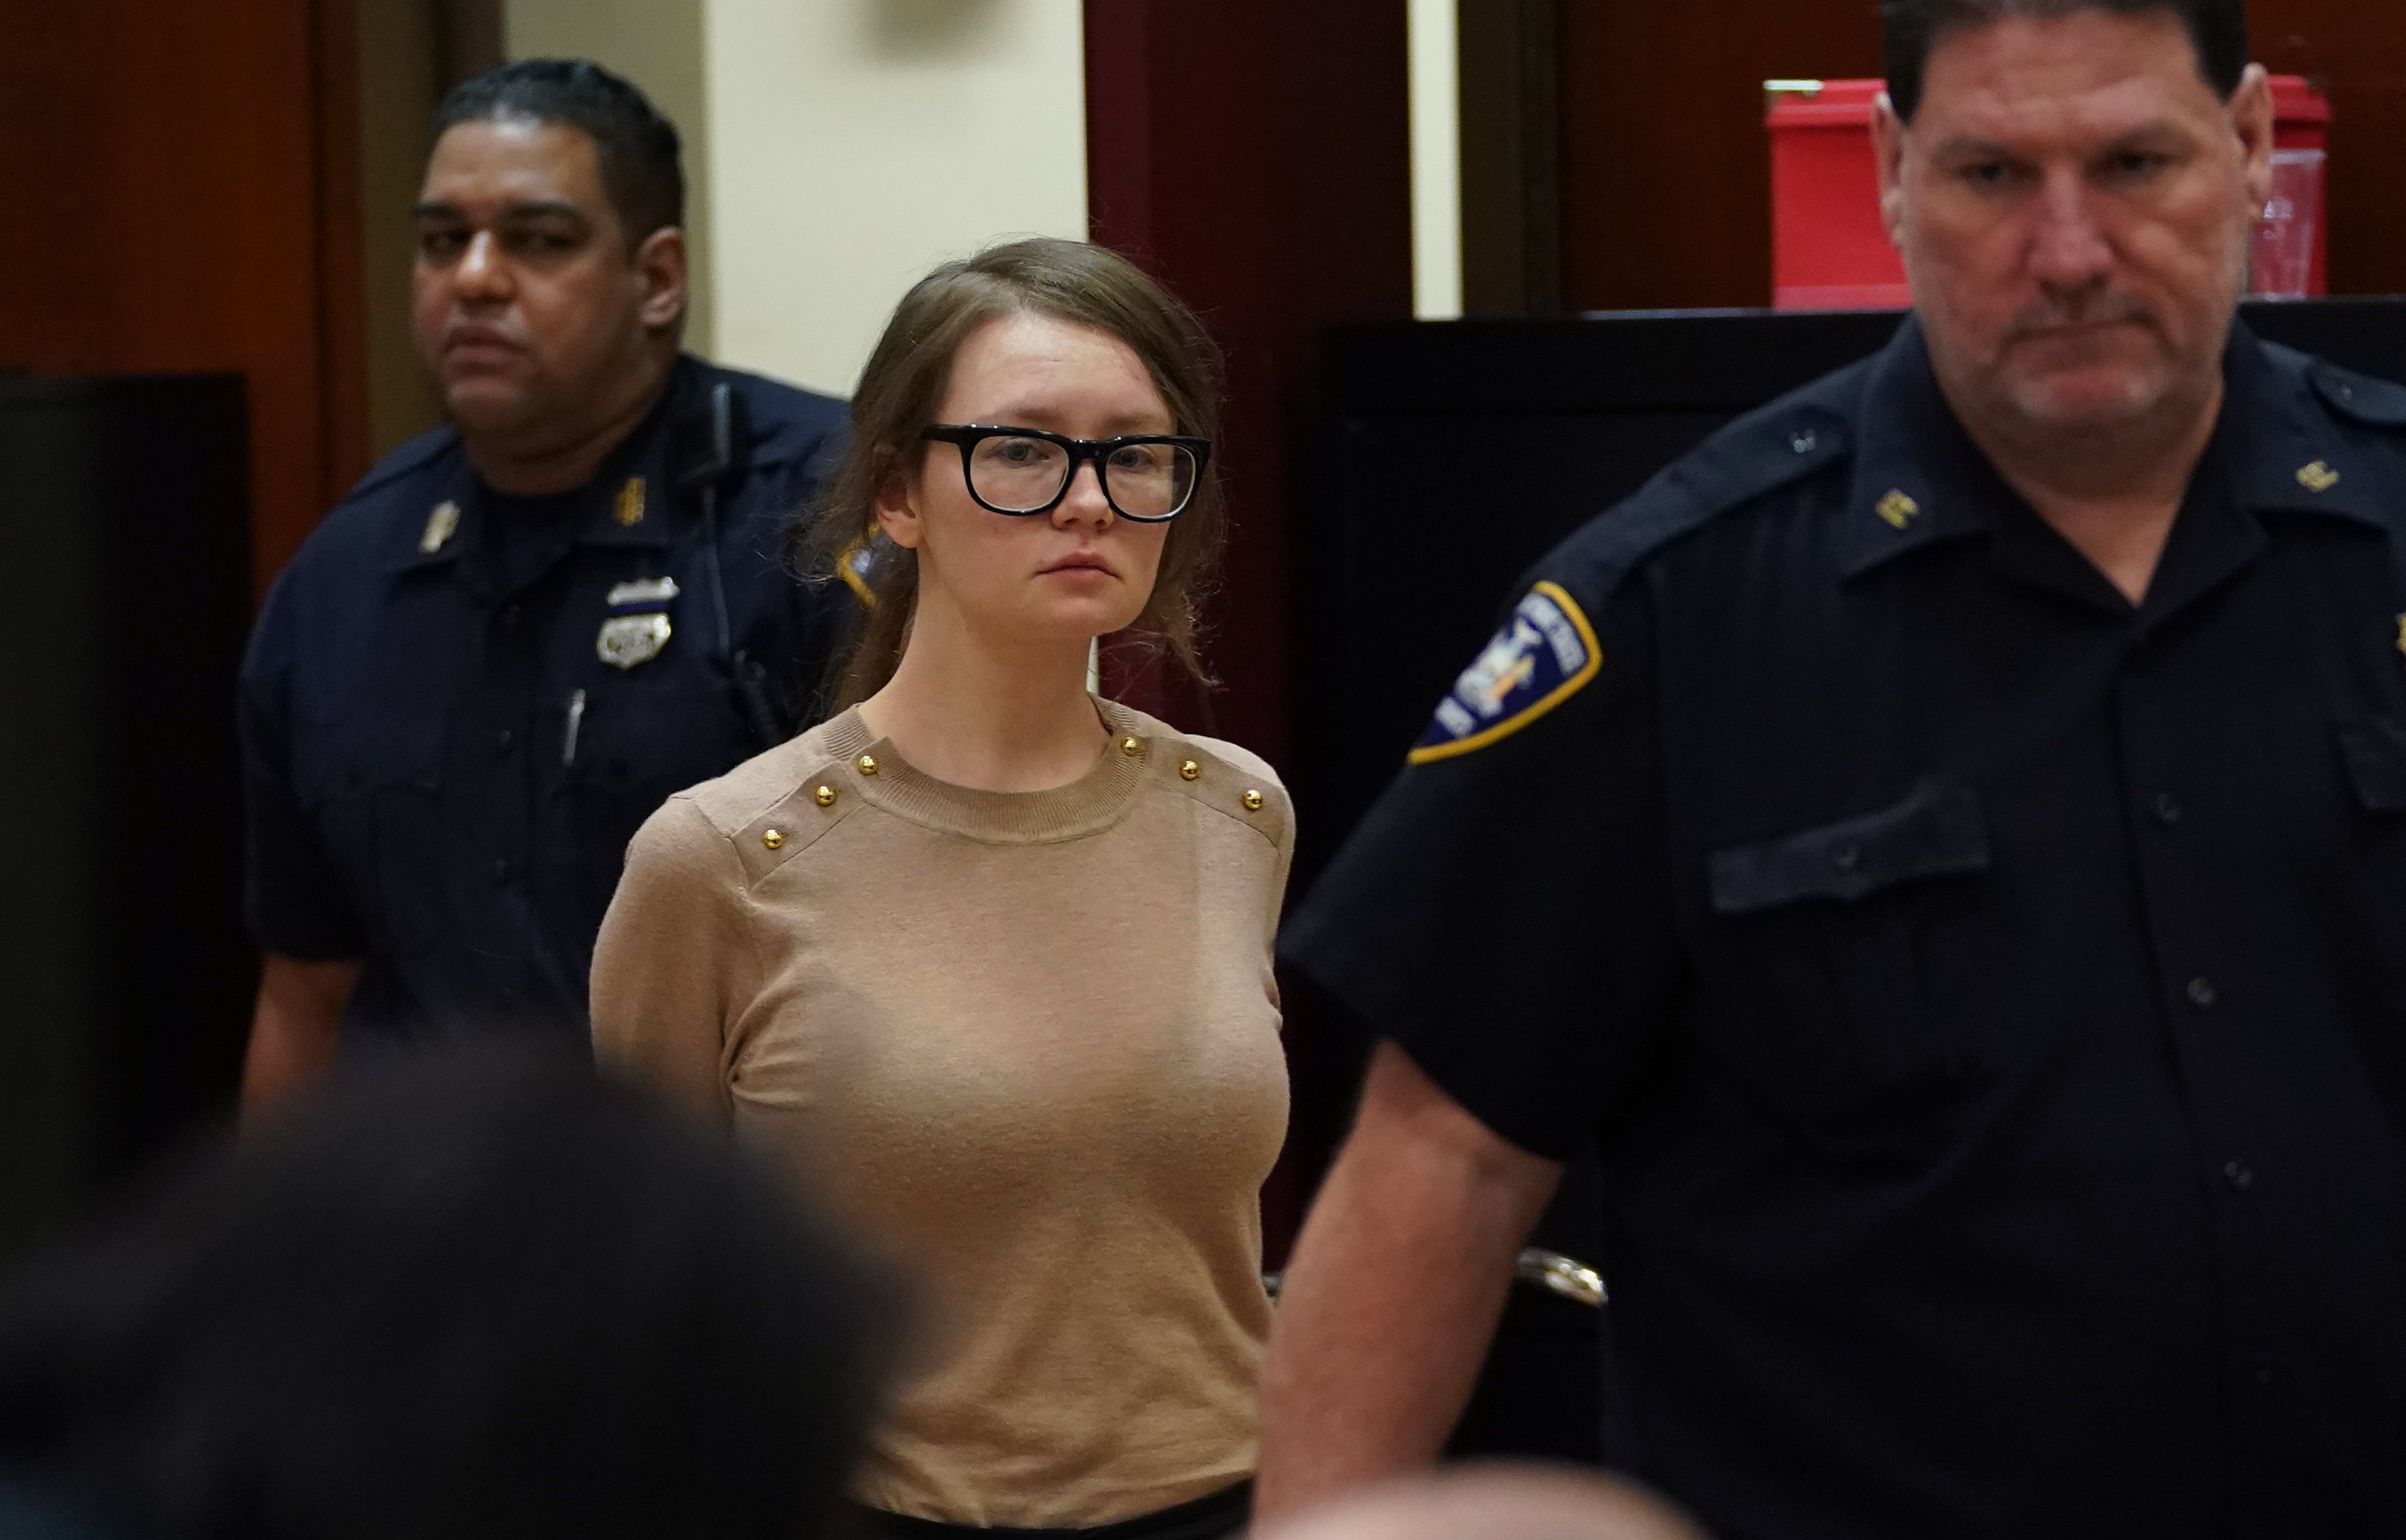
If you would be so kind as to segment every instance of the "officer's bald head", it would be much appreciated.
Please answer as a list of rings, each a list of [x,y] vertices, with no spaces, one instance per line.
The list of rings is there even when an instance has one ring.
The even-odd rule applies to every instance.
[[[1664,1502],[1626,1482],[1565,1468],[1498,1464],[1443,1471],[1382,1487],[1337,1501],[1291,1522],[1256,1532],[1256,1540],[1705,1540],[1702,1532]]]

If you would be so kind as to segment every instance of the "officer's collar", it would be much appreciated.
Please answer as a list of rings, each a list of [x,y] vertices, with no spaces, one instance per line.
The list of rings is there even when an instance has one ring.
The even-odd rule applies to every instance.
[[[2246,422],[2247,431],[2230,434],[2236,477],[2248,505],[2263,513],[2337,516],[2386,531],[2392,526],[2385,512],[2406,499],[2392,464],[2385,458],[2366,453],[2363,444],[2346,435],[2331,413],[2351,414],[2357,386],[2370,385],[2293,349],[2269,347],[2242,323],[2235,323],[2226,368],[2226,419]],[[2231,417],[2232,403],[2243,408],[2244,417]]]
[[[570,541],[576,545],[659,548],[673,543],[680,511],[668,454],[669,424],[699,391],[700,367],[681,355],[658,400],[634,430],[609,455],[575,496],[579,502]],[[392,565],[403,571],[446,565],[483,550],[491,514],[488,493],[463,448],[460,446],[426,510],[423,523],[409,526],[410,544]]]
[[[1838,571],[1847,580],[1896,558],[1934,544],[1990,531],[1986,509],[1994,505],[2003,484],[1949,409],[1937,384],[1918,315],[1909,314],[1869,371],[1857,410],[1853,473],[1836,533]]]
[[[2031,544],[2000,525],[2035,520],[1964,430],[1938,387],[1918,316],[1908,318],[1868,374],[1857,417],[1855,470],[1837,532],[1839,575],[1849,579],[1910,551],[1974,533],[2003,534],[2017,547]],[[2312,398],[2346,388],[2341,379],[2314,377],[2321,367],[2300,355],[2271,349],[2234,318],[2224,357],[2225,396],[2210,454],[2224,455],[2238,510],[2335,516],[2387,529],[2382,510],[2392,473],[2347,441]]]
[[[658,401],[637,430],[609,457],[587,486],[588,502],[580,517],[574,538],[578,545],[663,547],[672,543],[681,516],[689,511],[678,494],[670,450],[671,427],[679,414],[691,408],[701,392],[700,367],[690,357],[680,355]]]

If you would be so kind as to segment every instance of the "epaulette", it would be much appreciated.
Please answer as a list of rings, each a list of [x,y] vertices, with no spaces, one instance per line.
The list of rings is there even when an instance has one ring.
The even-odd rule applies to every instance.
[[[847,420],[847,407],[841,401],[747,372],[707,363],[701,365],[704,382],[732,384],[743,397],[751,430],[747,461],[757,468],[777,465],[816,454],[831,434],[842,429]]]
[[[1658,474],[1628,499],[1584,527],[1569,543],[1585,561],[1605,566],[1630,566],[1677,537],[1846,460],[1852,444],[1850,421],[1838,403],[1851,398],[1861,364],[1731,422]]]
[[[809,771],[778,801],[754,814],[728,836],[748,883],[756,885],[785,862],[794,858],[864,804],[858,793],[860,763],[826,756],[808,762]]]
[[[1162,751],[1153,769],[1153,779],[1164,786],[1216,812],[1232,822],[1250,828],[1277,848],[1288,840],[1294,816],[1289,795],[1265,765],[1246,765],[1225,751],[1234,745],[1185,737],[1165,728],[1147,746],[1148,755],[1156,747]]]
[[[2307,371],[2314,391],[2333,412],[2354,422],[2377,428],[2393,429],[2406,428],[2406,385],[2356,373],[2318,360]]]

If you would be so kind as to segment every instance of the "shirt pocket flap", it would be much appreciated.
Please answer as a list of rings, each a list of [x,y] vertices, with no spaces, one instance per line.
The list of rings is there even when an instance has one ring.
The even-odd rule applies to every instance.
[[[1851,902],[1900,881],[1985,869],[1990,864],[1985,826],[1976,794],[1967,786],[1925,781],[1902,800],[1887,808],[1751,844],[1723,849],[1707,856],[1711,905],[1716,913],[1736,916],[1813,897]]]
[[[2406,729],[2385,720],[2368,719],[2340,723],[2339,736],[2345,767],[2359,801],[2368,812],[2406,812]]]

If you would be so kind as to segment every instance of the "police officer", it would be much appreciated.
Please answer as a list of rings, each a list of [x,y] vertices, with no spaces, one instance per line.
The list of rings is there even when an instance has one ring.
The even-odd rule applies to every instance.
[[[539,60],[509,64],[456,89],[442,106],[417,216],[414,332],[453,422],[402,447],[373,471],[308,540],[270,592],[243,671],[240,703],[248,762],[248,917],[266,955],[246,1065],[246,1099],[267,1097],[324,1066],[335,1050],[468,1032],[527,1029],[582,1045],[589,950],[634,829],[668,795],[728,769],[805,725],[819,672],[851,597],[801,589],[781,569],[784,531],[842,413],[840,403],[680,355],[687,263],[677,134],[635,88],[588,62]]]
[[[2234,320],[2253,215],[2267,200],[2272,107],[2236,0],[1889,0],[1883,201],[1918,310],[1883,352],[1735,424],[1544,558],[1286,937],[1288,959],[1383,1031],[1358,1121],[1298,1244],[1267,1372],[1260,1508],[1269,1516],[1431,1455],[1469,1381],[1526,1224],[1583,1140],[1601,1141],[1613,1329],[1612,1453],[1734,1537],[2396,1535],[2406,1518],[2406,392],[2259,342]]]

